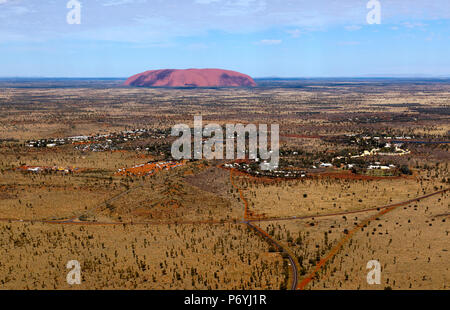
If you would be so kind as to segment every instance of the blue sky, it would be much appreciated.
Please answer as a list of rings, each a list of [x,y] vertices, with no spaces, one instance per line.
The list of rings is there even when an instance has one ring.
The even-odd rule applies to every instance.
[[[368,0],[81,0],[81,25],[69,25],[66,21],[68,0],[0,0],[0,76],[93,77],[126,77],[146,70],[166,68],[221,68],[239,71],[255,77],[327,77],[389,75],[416,76],[450,76],[450,2],[446,0],[381,0],[381,24],[369,25],[366,20]]]

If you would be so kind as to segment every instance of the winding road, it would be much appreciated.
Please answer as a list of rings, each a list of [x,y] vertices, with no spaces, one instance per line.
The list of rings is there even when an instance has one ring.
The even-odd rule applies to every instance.
[[[438,191],[405,201],[378,207],[361,210],[347,211],[343,212],[304,216],[277,217],[256,219],[249,218],[248,201],[244,196],[242,191],[235,183],[233,177],[233,168],[230,171],[230,180],[231,184],[239,193],[240,198],[244,205],[244,212],[243,219],[212,220],[190,221],[171,221],[145,222],[107,222],[77,221],[80,216],[76,216],[68,219],[60,220],[38,219],[38,220],[6,218],[0,218],[0,222],[42,223],[47,224],[74,225],[101,225],[105,226],[112,225],[156,225],[179,224],[221,224],[225,223],[244,224],[253,230],[267,241],[276,247],[280,252],[285,254],[290,263],[292,278],[290,289],[295,291],[296,289],[303,290],[312,281],[315,276],[328,261],[333,258],[352,236],[363,227],[378,217],[394,210],[401,206],[404,206],[414,202],[447,192],[450,188],[443,189]],[[269,234],[254,223],[260,222],[298,220],[322,218],[327,217],[370,212],[373,211],[380,211],[358,224],[346,234],[343,237],[330,251],[324,258],[320,260],[312,271],[299,283],[298,272],[298,263],[289,249],[272,238]],[[118,194],[105,201],[94,206],[86,213],[91,213],[104,204],[111,202],[134,190],[143,187],[143,183]],[[449,214],[442,214],[446,216]]]
[[[292,254],[282,246],[279,242],[275,240],[265,231],[259,227],[251,223],[248,219],[248,201],[244,196],[242,190],[234,183],[233,176],[233,169],[230,169],[230,179],[232,186],[238,190],[240,197],[244,204],[244,219],[242,223],[244,223],[248,226],[255,231],[265,239],[277,247],[279,251],[286,254],[290,264],[292,275],[291,290],[296,290],[298,281],[298,272],[297,263]]]
[[[259,227],[247,222],[244,223],[254,230],[259,234],[265,239],[271,243],[276,247],[277,247],[280,252],[287,254],[287,257],[290,262],[291,269],[292,271],[292,275],[291,290],[295,290],[297,289],[298,281],[298,272],[297,265],[292,256],[289,252],[285,250],[285,248],[272,238],[263,230]]]

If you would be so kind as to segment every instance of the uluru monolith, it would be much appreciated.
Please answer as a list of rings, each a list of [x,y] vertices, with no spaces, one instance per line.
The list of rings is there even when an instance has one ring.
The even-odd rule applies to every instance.
[[[163,69],[159,70],[152,70],[137,74],[127,79],[124,85],[129,86],[152,87],[252,87],[257,85],[250,76],[234,71],[218,69],[187,69],[183,70],[171,69]]]

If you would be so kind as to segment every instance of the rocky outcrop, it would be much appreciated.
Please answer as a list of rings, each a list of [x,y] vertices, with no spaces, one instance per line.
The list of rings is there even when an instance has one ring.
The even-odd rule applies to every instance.
[[[252,87],[257,85],[250,76],[234,71],[218,69],[188,69],[184,70],[166,69],[160,70],[152,70],[137,74],[127,79],[124,85],[129,86],[152,87]]]

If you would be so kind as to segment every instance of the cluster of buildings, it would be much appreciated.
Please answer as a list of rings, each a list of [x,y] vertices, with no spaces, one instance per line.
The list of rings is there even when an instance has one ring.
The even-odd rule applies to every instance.
[[[389,136],[374,136],[374,137],[366,135],[346,135],[351,139],[348,140],[349,144],[357,144],[361,150],[361,148],[368,148],[358,152],[360,154],[350,153],[346,156],[337,156],[332,159],[330,163],[321,163],[319,167],[326,168],[330,168],[334,166],[338,168],[342,166],[342,162],[346,164],[347,168],[352,169],[355,165],[356,159],[372,156],[403,156],[411,153],[408,149],[404,148],[404,143],[396,140]],[[378,163],[374,164],[368,164],[365,168],[369,170],[378,169],[387,170],[395,168],[395,165],[382,165]],[[400,137],[396,137],[394,138],[403,141],[413,139],[408,136],[402,136]]]
[[[32,148],[39,148],[46,147],[50,148],[66,144],[67,143],[66,139],[60,138],[62,139],[46,139],[34,140],[30,140],[26,142],[26,146]]]
[[[376,163],[369,163],[366,167],[366,169],[371,170],[376,169],[387,170],[394,169],[397,167],[396,166],[392,164],[388,165],[383,165],[379,162],[374,162]],[[341,168],[342,166],[340,165],[338,166],[337,164],[336,166],[331,163],[320,163],[319,167],[322,168]],[[347,169],[351,169],[355,168],[355,164],[353,164],[349,163],[344,166]],[[317,166],[313,166],[312,168],[317,170]]]
[[[361,154],[357,155],[353,155],[349,157],[354,158],[356,158],[368,156],[373,156],[377,155],[386,156],[400,156],[410,154],[410,151],[407,149],[403,149],[401,148],[402,144],[395,144],[391,145],[391,143],[386,143],[386,145],[382,148],[374,148],[370,150],[364,150]],[[344,157],[338,157],[335,159],[341,159]]]
[[[364,140],[371,140],[369,139],[378,140],[411,140],[412,138],[413,137],[407,136],[398,136],[394,137],[388,136],[374,136],[364,135],[360,136],[356,135],[346,135],[349,137],[359,137],[363,139]]]
[[[36,148],[40,148],[45,147],[50,148],[67,144],[75,145],[76,149],[84,151],[92,151],[96,152],[101,151],[118,150],[124,148],[119,146],[121,144],[139,139],[146,138],[163,139],[170,135],[168,131],[149,129],[133,129],[135,130],[122,131],[117,133],[90,135],[91,136],[85,135],[62,138],[55,138],[35,140],[30,140],[26,142],[26,146]]]
[[[371,164],[366,168],[369,170],[376,170],[374,169],[387,170],[396,169],[396,166],[392,164],[388,165],[381,165],[381,163],[380,162],[376,162],[372,164]]]
[[[298,170],[290,169],[292,170],[260,170],[260,164],[250,164],[246,162],[236,162],[232,163],[224,164],[223,167],[229,169],[235,169],[242,172],[255,176],[265,177],[280,178],[299,178],[306,177],[307,174],[306,171]]]
[[[30,166],[25,165],[18,167],[17,170],[25,172],[37,173],[48,172],[70,173],[80,172],[82,170],[79,168],[69,167],[65,167],[51,166],[53,167],[45,166]]]

